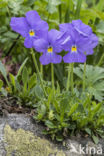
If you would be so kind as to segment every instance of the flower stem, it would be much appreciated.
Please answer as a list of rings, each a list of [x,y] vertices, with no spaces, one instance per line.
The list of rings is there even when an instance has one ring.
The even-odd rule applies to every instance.
[[[84,63],[84,67],[83,80],[83,93],[85,91],[86,81],[86,62]]]
[[[43,66],[44,65],[40,64],[40,70],[42,78],[43,80]]]
[[[54,67],[52,62],[51,65],[51,76],[52,86],[53,91],[54,89]]]
[[[97,65],[100,66],[101,66],[104,60],[104,52],[100,59]]]
[[[40,62],[40,71],[42,79],[43,79],[43,66]]]
[[[73,85],[74,87],[73,78],[73,73],[74,63],[71,63],[71,90],[73,95]]]
[[[33,49],[31,49],[31,52],[33,60],[37,73],[39,77],[42,88],[46,97],[47,97],[47,96],[43,83],[42,78],[40,74],[39,70],[35,56]]]
[[[70,71],[71,73],[70,69],[70,65],[69,63],[68,72],[68,76],[66,89],[68,92],[70,85]]]

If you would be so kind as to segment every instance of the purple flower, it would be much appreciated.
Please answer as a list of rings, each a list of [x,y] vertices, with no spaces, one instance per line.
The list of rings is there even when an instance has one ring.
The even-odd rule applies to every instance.
[[[84,63],[86,61],[86,57],[85,52],[88,51],[86,50],[90,48],[91,44],[91,42],[90,42],[88,37],[84,36],[77,31],[73,26],[72,24],[68,23],[64,24],[60,24],[60,29],[62,32],[66,32],[67,34],[67,36],[66,41],[67,39],[70,35],[70,40],[68,40],[64,45],[63,43],[63,48],[65,51],[69,51],[63,58],[64,62],[67,63],[71,63],[75,62]]]
[[[90,43],[91,47],[90,45],[89,47],[86,51],[86,55],[91,55],[95,52],[93,50],[98,44],[98,40],[99,40],[97,36],[96,35],[92,33],[88,38],[89,38]]]
[[[72,23],[73,27],[81,34],[85,36],[88,36],[92,34],[92,30],[91,27],[85,24],[80,20],[73,20]]]
[[[95,48],[98,44],[98,38],[94,33],[93,35],[91,27],[85,24],[80,20],[73,20],[72,23],[73,26],[76,31],[80,33],[78,34],[82,34],[84,36],[88,37],[90,41],[90,47],[87,49],[86,54],[86,55],[90,55],[93,54],[93,48]]]
[[[48,29],[48,24],[44,21],[40,19],[40,17],[36,11],[28,11],[25,16],[27,17],[12,17],[11,20],[10,25],[12,29],[13,30],[21,35],[25,38],[24,45],[27,48],[32,48],[33,46],[33,41],[38,38],[43,36]]]
[[[62,61],[62,57],[59,55],[56,54],[59,53],[62,51],[62,45],[61,45],[63,41],[63,36],[64,36],[62,32],[61,34],[61,32],[54,29],[53,29],[49,31],[48,30],[46,36],[44,36],[44,39],[39,39],[34,41],[34,45],[33,43],[35,49],[37,50],[35,51],[42,52],[43,54],[40,58],[40,60],[41,64],[46,65],[50,63],[52,63],[56,64],[61,62]]]

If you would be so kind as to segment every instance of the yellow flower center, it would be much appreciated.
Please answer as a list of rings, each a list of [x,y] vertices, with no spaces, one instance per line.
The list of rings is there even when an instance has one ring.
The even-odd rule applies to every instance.
[[[48,53],[52,53],[53,52],[53,48],[51,47],[50,46],[47,50]]]
[[[35,36],[35,34],[34,30],[30,30],[29,34],[31,37]]]
[[[73,52],[77,52],[77,47],[76,46],[72,46],[71,51]]]

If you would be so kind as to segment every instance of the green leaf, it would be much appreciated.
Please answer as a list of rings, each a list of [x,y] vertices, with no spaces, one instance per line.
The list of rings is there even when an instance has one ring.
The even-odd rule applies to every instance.
[[[96,31],[99,33],[104,34],[104,21],[99,21],[101,22],[97,24],[99,25],[96,26]]]
[[[47,11],[51,14],[55,13],[56,11],[57,13],[57,9],[56,6],[52,5],[49,3],[47,6]]]
[[[51,14],[54,14],[52,13],[57,12],[57,10],[56,5],[57,7],[60,3],[61,5],[61,0],[46,0],[48,3],[47,7],[47,11]]]
[[[54,99],[53,102],[53,104],[55,108],[58,113],[60,112],[59,101],[56,99]]]
[[[22,74],[22,80],[25,86],[26,83],[27,85],[28,80],[28,76],[29,78],[28,73],[28,72],[26,67],[24,67]]]
[[[104,2],[101,0],[99,0],[99,1],[95,7],[96,9],[102,11],[104,7]]]
[[[86,78],[85,76],[86,82],[86,89],[90,95],[94,96],[96,100],[97,99],[99,101],[103,100],[104,96],[104,68],[98,67],[94,66],[96,67],[89,65],[87,65],[86,68]],[[79,67],[77,67],[74,69],[74,73],[81,79],[83,80],[84,65],[83,67],[83,65],[79,65]]]
[[[0,8],[3,8],[7,6],[8,2],[6,1],[0,0]]]
[[[87,133],[88,134],[91,136],[91,130],[89,128],[85,128],[85,130]]]
[[[78,107],[78,103],[77,103],[73,105],[72,106],[68,114],[68,116],[70,116],[75,112]]]
[[[101,107],[102,103],[98,103],[100,104],[96,104],[96,105],[93,109],[92,107],[92,111],[94,112],[94,114],[99,111],[99,110]]]
[[[8,82],[6,70],[4,66],[0,60],[0,71],[5,79],[8,85],[9,85],[9,82]]]
[[[60,102],[60,110],[61,114],[63,114],[64,116],[64,114],[67,110],[69,106],[69,102],[67,98],[63,98]]]
[[[51,4],[51,5],[55,5],[56,6],[60,4],[61,4],[61,0],[44,0],[47,2]]]
[[[51,89],[50,93],[49,94],[48,99],[46,105],[47,103],[47,107],[49,110],[50,102],[51,104],[53,100],[54,90]]]
[[[75,67],[77,68],[74,68],[74,72],[78,77],[82,79],[83,75],[83,74],[79,67]]]
[[[0,71],[4,77],[5,78],[7,78],[7,74],[4,66],[0,60]]]
[[[58,80],[62,82],[63,80],[63,72],[64,74],[63,70],[63,66],[61,64],[59,65],[58,63],[57,66],[56,64],[54,69],[55,71],[55,75],[57,76]]]
[[[15,76],[13,74],[9,73],[10,80],[12,85],[15,87]]]
[[[73,0],[67,0],[66,5],[65,19],[65,21],[64,19],[65,23],[70,22],[71,13],[74,7],[74,5]]]
[[[46,113],[46,106],[42,103],[40,107],[39,108],[38,113],[38,117],[37,115],[38,120],[41,120],[44,116]]]
[[[41,106],[41,114],[44,116],[46,112],[46,107],[43,103]]]
[[[60,94],[60,86],[58,82],[57,83],[57,94]]]
[[[28,58],[26,58],[19,69],[18,73],[17,74],[16,78],[20,75],[24,67],[27,62]]]
[[[10,0],[9,2],[8,0],[8,5],[11,10],[11,11],[14,15],[18,15],[18,14],[21,9],[22,4],[21,6],[21,4],[25,1],[23,0],[20,1],[16,0]]]
[[[75,15],[76,19],[78,19],[80,15],[81,6],[83,1],[84,0],[78,0],[77,3],[77,5]]]
[[[37,0],[23,0],[27,2],[25,2],[26,6],[32,6],[35,2]]]
[[[3,81],[1,79],[0,82],[0,91],[3,85]]]
[[[37,84],[34,88],[35,96],[38,98],[36,99],[41,99],[45,96],[44,95],[42,88],[38,85]]]
[[[98,144],[99,140],[98,137],[97,137],[94,135],[92,135],[92,138],[95,144]]]
[[[51,110],[50,109],[49,113],[48,117],[49,115],[49,120],[53,120],[54,116],[54,112],[55,111]]]
[[[37,81],[37,77],[35,73],[30,77],[30,78],[28,82],[28,87],[29,89],[33,88]]]
[[[5,96],[7,97],[8,93],[4,88],[1,88],[1,93]]]
[[[17,79],[15,82],[16,86],[16,88],[20,93],[21,89],[21,86],[18,81]]]
[[[15,33],[9,31],[3,34],[5,38],[6,37],[13,39],[16,39],[18,35]]]
[[[51,121],[47,120],[45,123],[46,126],[52,129],[56,128],[56,127]]]
[[[56,140],[62,142],[64,138],[63,137],[62,135],[58,135],[57,137],[56,135]]]
[[[94,22],[96,18],[97,16],[98,18],[98,16],[94,10],[93,9],[89,9],[88,7],[88,9],[84,9],[82,8],[80,13],[80,17],[82,21],[86,24],[88,24],[89,20],[92,20]]]

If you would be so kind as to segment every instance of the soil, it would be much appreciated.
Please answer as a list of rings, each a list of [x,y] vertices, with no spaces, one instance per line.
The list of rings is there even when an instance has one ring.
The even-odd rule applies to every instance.
[[[31,109],[27,107],[25,107],[18,105],[16,101],[17,101],[17,99],[13,97],[7,97],[5,98],[1,98],[0,101],[0,114],[1,116],[5,116],[10,113],[16,113],[21,114],[22,113],[27,114],[31,116],[33,116],[35,112],[35,109],[32,109],[31,107]]]

